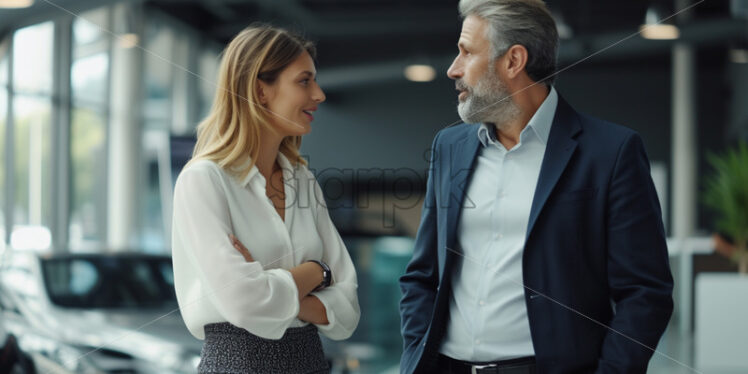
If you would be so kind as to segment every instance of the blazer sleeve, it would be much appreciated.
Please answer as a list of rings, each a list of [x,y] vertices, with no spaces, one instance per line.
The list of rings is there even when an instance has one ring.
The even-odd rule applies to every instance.
[[[173,231],[175,255],[185,256],[193,268],[203,288],[203,292],[221,315],[229,322],[263,338],[280,339],[298,315],[299,309],[298,291],[290,272],[284,269],[265,270],[259,262],[246,262],[242,255],[232,246],[228,235],[233,232],[230,220],[229,209],[218,170],[199,164],[182,172],[175,186]],[[176,284],[176,292],[189,292]],[[180,305],[181,309],[191,305]]]
[[[315,180],[315,198],[317,202],[316,220],[318,232],[323,244],[323,261],[330,267],[333,277],[333,281],[331,286],[311,294],[317,297],[325,307],[328,323],[324,325],[316,325],[319,331],[330,339],[341,340],[349,338],[357,327],[360,317],[360,308],[357,295],[358,286],[356,272],[348,252],[329,215],[321,189]]]
[[[405,352],[421,342],[429,326],[436,297],[437,288],[439,280],[437,254],[437,204],[435,190],[435,165],[439,134],[437,134],[432,145],[432,150],[425,197],[423,205],[420,224],[417,234],[412,258],[406,268],[405,274],[400,278],[400,286],[403,295],[400,302],[401,330]]]
[[[650,174],[649,162],[641,139],[635,132],[625,140],[619,150],[607,197],[607,212],[608,282],[612,298],[615,303],[615,313],[603,342],[597,373],[644,373],[655,348],[669,321],[673,308],[672,292],[673,284],[659,202]]]

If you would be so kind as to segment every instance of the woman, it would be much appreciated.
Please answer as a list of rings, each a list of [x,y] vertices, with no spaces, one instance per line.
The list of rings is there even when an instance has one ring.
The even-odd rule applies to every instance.
[[[224,51],[219,73],[219,83],[211,113],[199,126],[193,157],[179,175],[174,192],[173,253],[176,294],[185,323],[195,337],[205,340],[198,369],[199,373],[319,373],[329,371],[321,346],[318,331],[335,340],[347,339],[357,326],[360,314],[355,270],[345,247],[329,217],[320,188],[299,154],[301,136],[309,132],[314,110],[326,97],[315,81],[314,48],[312,44],[284,30],[265,26],[252,26],[239,33]]]

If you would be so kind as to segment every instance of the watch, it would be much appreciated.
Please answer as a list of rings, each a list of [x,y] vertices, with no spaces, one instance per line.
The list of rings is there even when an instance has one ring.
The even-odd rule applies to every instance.
[[[332,282],[332,272],[328,265],[321,261],[314,260],[310,260],[307,262],[312,262],[318,264],[323,270],[323,280],[312,292],[321,290],[325,288],[330,286]]]

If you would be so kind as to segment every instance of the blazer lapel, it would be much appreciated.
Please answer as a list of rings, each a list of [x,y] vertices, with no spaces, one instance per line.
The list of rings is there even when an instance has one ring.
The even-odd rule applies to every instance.
[[[555,186],[575,151],[577,146],[577,141],[573,138],[581,129],[576,112],[559,96],[557,108],[549,136],[536,189],[531,207],[528,228],[526,234],[527,241],[537,219],[550,194]]]
[[[451,146],[453,149],[448,150],[449,160],[449,186],[448,193],[450,194],[443,199],[447,205],[447,217],[446,240],[445,256],[440,256],[439,266],[440,268],[440,277],[443,276],[446,259],[456,254],[460,251],[456,244],[456,230],[468,186],[469,181],[474,169],[473,165],[478,152],[480,143],[477,135],[475,126],[471,126],[466,137]]]

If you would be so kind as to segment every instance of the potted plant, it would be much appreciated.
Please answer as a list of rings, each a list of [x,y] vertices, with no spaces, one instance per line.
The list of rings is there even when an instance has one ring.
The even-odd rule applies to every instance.
[[[716,212],[718,216],[715,227],[720,234],[714,234],[714,242],[715,250],[737,263],[741,274],[748,274],[748,144],[740,142],[737,148],[729,150],[722,155],[708,154],[708,160],[714,169],[714,174],[707,179],[704,194],[704,203]],[[727,241],[721,233],[731,237],[732,242]]]
[[[695,281],[695,329],[694,342],[696,367],[705,372],[726,372],[744,373],[748,372],[748,362],[745,358],[745,340],[748,335],[748,326],[745,322],[745,316],[748,312],[748,243],[748,144],[741,142],[738,146],[719,155],[712,154],[707,157],[714,170],[706,181],[702,197],[704,203],[716,213],[715,229],[720,233],[714,235],[714,246],[716,251],[726,256],[738,264],[739,273],[699,273]]]

